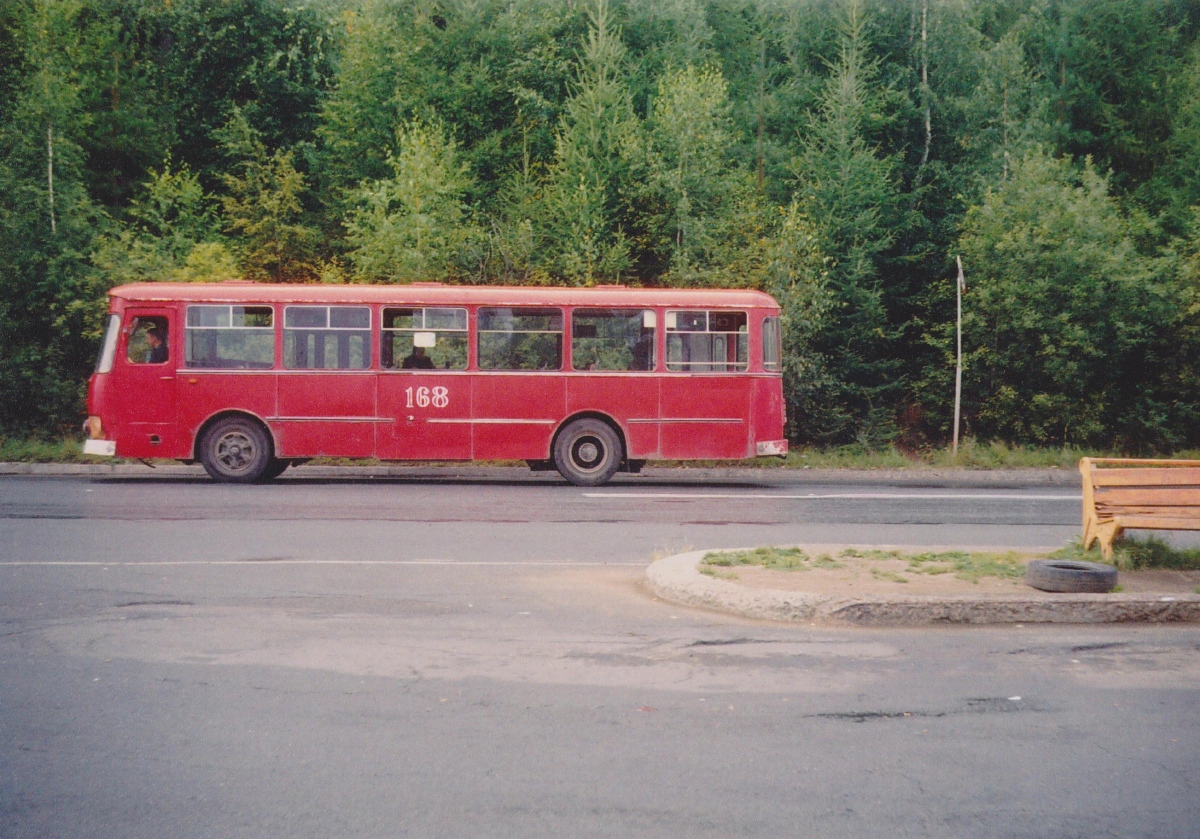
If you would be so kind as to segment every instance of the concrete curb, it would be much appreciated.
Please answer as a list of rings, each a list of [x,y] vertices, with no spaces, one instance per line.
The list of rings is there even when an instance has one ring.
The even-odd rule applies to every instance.
[[[650,466],[637,475],[617,474],[613,484],[633,485],[665,482],[692,484],[735,484],[761,487],[807,485],[828,485],[841,486],[874,485],[933,488],[943,487],[992,489],[1049,487],[1079,487],[1080,478],[1074,470],[1048,469],[942,470],[911,469],[857,470],[726,467]],[[484,466],[466,463],[433,465],[397,464],[362,466],[305,465],[291,468],[278,480],[305,479],[359,480],[370,479],[446,479],[523,480],[534,477],[557,482],[562,480],[556,472],[531,473],[525,466]],[[140,463],[75,464],[71,463],[0,463],[0,476],[59,477],[206,477],[202,466],[168,462],[153,467]]]
[[[916,626],[942,624],[971,624],[1051,623],[1086,624],[1137,622],[1200,622],[1200,595],[1163,596],[1138,594],[1046,594],[1041,596],[1007,595],[948,597],[875,597],[847,598],[772,589],[756,589],[701,574],[696,567],[708,551],[694,551],[661,559],[651,564],[646,573],[650,589],[660,598],[682,605],[708,608],[749,618],[791,622],[839,623],[866,626]]]

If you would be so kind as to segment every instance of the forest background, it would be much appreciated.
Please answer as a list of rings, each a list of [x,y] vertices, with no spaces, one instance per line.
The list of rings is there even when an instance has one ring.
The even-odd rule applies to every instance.
[[[136,280],[213,281],[242,277],[289,282],[596,284],[761,288],[784,305],[789,436],[797,443],[932,446],[949,439],[953,403],[956,255],[965,266],[963,411],[966,433],[981,441],[1145,453],[1200,446],[1200,4],[1187,0],[140,0],[0,0],[0,435],[56,434],[79,426],[85,381],[98,349],[107,288]]]

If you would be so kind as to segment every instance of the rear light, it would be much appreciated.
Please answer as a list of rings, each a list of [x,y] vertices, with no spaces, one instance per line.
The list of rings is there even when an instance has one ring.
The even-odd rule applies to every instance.
[[[104,439],[101,417],[93,415],[88,417],[83,425],[83,429],[90,439]]]

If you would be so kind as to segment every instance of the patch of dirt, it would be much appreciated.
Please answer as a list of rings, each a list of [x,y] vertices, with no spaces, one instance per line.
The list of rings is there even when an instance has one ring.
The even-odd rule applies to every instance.
[[[754,588],[767,588],[835,596],[889,596],[1030,595],[1049,594],[1026,586],[1021,578],[983,577],[977,582],[961,579],[950,573],[928,574],[912,569],[908,560],[837,556],[836,560],[842,567],[813,567],[794,570],[777,570],[754,566],[715,567],[711,576]],[[1200,583],[1200,571],[1143,570],[1119,573],[1118,583],[1123,593],[1149,593],[1169,595],[1193,594]],[[1040,557],[1027,555],[1022,562]]]

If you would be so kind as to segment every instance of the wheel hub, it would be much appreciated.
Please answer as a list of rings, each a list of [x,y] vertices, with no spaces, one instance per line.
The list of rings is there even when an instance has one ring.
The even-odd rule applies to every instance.
[[[603,464],[605,456],[605,448],[602,442],[591,436],[587,436],[576,440],[571,448],[571,458],[576,468],[585,471],[592,471]]]
[[[244,469],[253,461],[254,449],[252,442],[242,434],[230,434],[221,440],[218,446],[218,458],[223,465],[233,471]]]

